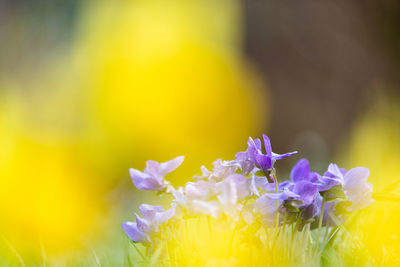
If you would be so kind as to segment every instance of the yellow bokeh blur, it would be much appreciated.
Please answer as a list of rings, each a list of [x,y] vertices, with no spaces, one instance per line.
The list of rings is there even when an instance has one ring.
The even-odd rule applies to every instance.
[[[259,89],[260,83],[237,51],[240,41],[240,36],[237,30],[240,24],[239,4],[235,1],[171,1],[167,3],[162,1],[104,1],[95,10],[81,29],[81,40],[77,42],[77,61],[82,63],[88,75],[82,78],[84,88],[89,88],[88,104],[96,131],[101,131],[105,137],[113,139],[113,146],[134,158],[164,160],[179,154],[187,155],[187,163],[182,167],[188,171],[198,171],[198,166],[224,156],[232,157],[238,147],[236,142],[241,138],[245,140],[251,132],[257,132],[265,122],[264,111],[267,104]],[[97,24],[93,24],[93,20],[101,22],[101,27]]]
[[[369,108],[367,113],[363,114],[356,123],[350,141],[349,146],[345,147],[346,152],[341,155],[349,166],[368,166],[371,172],[369,180],[373,183],[375,192],[380,192],[393,183],[400,180],[400,156],[399,152],[400,146],[400,97],[393,94],[388,95],[376,95],[375,100]]]
[[[163,161],[182,154],[186,156],[186,161],[173,182],[179,183],[196,173],[200,165],[214,160],[219,157],[230,158],[244,146],[243,142],[248,136],[258,134],[266,124],[265,112],[268,105],[266,98],[261,92],[262,83],[240,54],[241,38],[241,13],[239,1],[120,1],[89,1],[82,11],[75,40],[41,69],[36,70],[35,80],[2,83],[0,114],[0,193],[1,233],[4,243],[0,246],[1,254],[16,260],[15,254],[19,254],[25,260],[36,257],[45,250],[49,255],[79,248],[87,233],[96,229],[97,222],[106,220],[107,203],[103,197],[123,179],[128,179],[128,167],[142,168],[145,160],[152,159]],[[118,223],[110,227],[120,227]]]
[[[364,255],[375,260],[374,264],[382,266],[399,266],[400,264],[400,219],[400,153],[400,98],[395,93],[374,95],[374,100],[367,113],[363,114],[356,123],[349,144],[342,156],[348,166],[367,166],[371,172],[369,180],[373,185],[375,203],[360,214],[350,226],[351,233],[360,241],[362,245],[359,252]]]
[[[77,237],[92,224],[96,213],[104,208],[99,202],[99,190],[91,182],[98,178],[89,168],[84,166],[77,142],[60,135],[51,134],[45,131],[39,132],[33,127],[29,127],[28,116],[18,97],[12,94],[4,94],[2,98],[2,112],[0,120],[1,133],[0,137],[2,150],[0,156],[0,209],[2,216],[0,224],[2,242],[17,248],[20,254],[30,257],[38,253],[43,245],[51,253],[65,249],[73,243],[77,243]],[[11,252],[7,246],[5,253]]]

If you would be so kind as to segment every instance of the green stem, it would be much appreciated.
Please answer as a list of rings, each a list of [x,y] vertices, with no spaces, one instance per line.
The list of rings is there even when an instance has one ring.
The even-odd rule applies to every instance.
[[[135,243],[136,242],[132,242],[132,243],[134,247],[137,252],[146,263],[147,261],[147,259],[145,257],[140,251],[137,247]]]
[[[273,168],[271,172],[271,175],[273,179],[274,180],[276,193],[280,192],[279,191],[279,188],[278,181],[275,174],[275,169]],[[279,200],[276,200],[276,229],[279,225]]]
[[[325,233],[322,244],[325,246],[326,241],[328,237],[329,231],[329,220],[328,220],[325,227],[326,230]]]
[[[320,236],[322,225],[323,218],[324,214],[324,211],[325,199],[323,199],[321,207],[321,211],[319,220],[318,229],[316,244],[316,248],[318,252],[318,250]]]

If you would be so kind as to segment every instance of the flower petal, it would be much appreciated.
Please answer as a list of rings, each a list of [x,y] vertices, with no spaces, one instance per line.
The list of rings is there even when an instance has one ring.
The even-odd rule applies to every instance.
[[[160,206],[155,206],[147,204],[142,204],[139,206],[139,210],[141,214],[145,219],[149,221],[153,221],[157,213],[163,212],[164,210],[164,208]]]
[[[266,155],[271,158],[272,156],[272,148],[271,143],[269,137],[265,134],[261,135],[263,136],[264,146],[266,151]]]
[[[272,162],[271,158],[266,155],[261,154],[257,154],[255,158],[256,160],[255,162],[258,167],[263,171],[266,172],[270,170],[271,170],[272,166]]]
[[[326,191],[330,189],[335,186],[343,184],[342,183],[342,182],[339,178],[335,177],[322,176],[319,178],[318,189],[320,191]]]
[[[122,223],[122,228],[124,232],[128,235],[130,239],[136,242],[143,242],[150,241],[149,237],[144,233],[138,229],[137,224],[134,222],[127,221],[127,222]]]
[[[291,156],[298,153],[297,151],[292,151],[294,152],[290,152],[283,154],[279,154],[272,152],[272,156],[271,157],[273,161],[280,160],[286,157]]]
[[[173,171],[179,167],[183,162],[184,160],[184,156],[179,156],[171,160],[160,164],[159,174],[163,177],[167,174]]]
[[[324,176],[331,177],[336,177],[343,180],[344,175],[340,168],[335,164],[333,163],[331,163],[328,167],[327,171],[324,174]]]
[[[196,215],[197,214],[211,215],[212,216],[216,218],[220,216],[221,211],[219,203],[216,201],[209,201],[197,200],[193,200],[191,203],[191,207],[190,211]]]
[[[344,177],[344,188],[348,188],[356,186],[360,183],[364,182],[367,180],[370,173],[369,169],[364,167],[357,167],[348,171]]]
[[[167,222],[169,220],[175,215],[176,210],[176,206],[174,205],[173,205],[167,210],[162,212],[156,213],[154,221],[156,225],[160,225]]]
[[[309,161],[307,159],[303,158],[298,161],[292,169],[290,174],[292,181],[297,182],[305,180],[308,180],[308,177],[310,173]]]
[[[141,218],[138,214],[135,213],[136,219],[136,223],[137,227],[141,232],[146,233],[150,233],[152,231],[151,227],[151,223],[145,219]]]
[[[200,181],[186,183],[185,188],[185,193],[186,197],[191,198],[201,199],[205,200],[214,195],[215,183],[214,181],[210,181],[198,180]]]
[[[147,173],[138,171],[138,170],[132,168],[131,167],[129,171],[132,179],[132,181],[137,188],[141,190],[153,190],[157,191],[165,189],[165,185],[159,180]]]
[[[305,201],[304,202],[304,206],[306,206],[312,203],[315,197],[318,192],[318,186],[315,184],[308,181],[301,181],[297,183],[295,183],[295,186],[293,190],[294,193],[299,195],[301,200]]]

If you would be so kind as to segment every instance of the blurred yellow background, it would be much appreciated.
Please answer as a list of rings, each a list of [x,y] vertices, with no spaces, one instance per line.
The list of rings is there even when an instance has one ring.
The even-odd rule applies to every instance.
[[[103,198],[121,182],[129,188],[133,187],[129,182],[128,167],[141,168],[148,159],[164,161],[178,155],[186,155],[186,161],[172,182],[181,183],[199,171],[200,164],[208,164],[219,157],[231,158],[237,150],[243,147],[248,136],[258,133],[266,123],[267,104],[260,80],[241,54],[241,16],[238,1],[172,1],[167,6],[161,1],[98,1],[86,3],[82,10],[74,41],[59,54],[53,57],[43,68],[34,70],[35,78],[17,83],[4,79],[1,85],[0,156],[0,204],[2,245],[1,254],[16,261],[15,250],[24,260],[41,259],[43,251],[50,256],[79,248],[87,236],[100,231],[109,214],[110,204]],[[117,222],[108,227],[117,228],[121,222]]]
[[[120,222],[133,217],[131,213],[140,202],[152,201],[152,197],[135,190],[128,174],[129,167],[143,168],[146,160],[165,161],[179,155],[186,155],[184,164],[169,177],[174,185],[181,184],[217,158],[232,159],[235,153],[245,148],[247,138],[266,132],[271,138],[275,152],[298,150],[300,154],[279,164],[283,170],[279,179],[286,179],[291,165],[301,157],[309,158],[313,169],[323,171],[332,159],[347,168],[365,166],[371,169],[370,179],[377,193],[399,194],[400,166],[400,84],[398,80],[400,36],[400,5],[392,1],[332,1],[327,5],[316,2],[291,2],[220,0],[117,0],[77,1],[49,0],[27,1],[5,0],[0,6],[0,265],[35,264],[63,266],[75,265],[57,258],[73,258],[76,253],[81,253],[97,263],[97,257],[110,266],[120,266],[125,257]],[[359,218],[359,229],[352,229],[357,237],[366,242],[366,251],[386,264],[397,264],[397,258],[385,258],[389,251],[398,251],[400,242],[398,228],[398,202],[383,197]],[[111,254],[118,260],[107,262],[106,256]]]
[[[373,94],[373,101],[368,111],[360,115],[352,134],[342,151],[338,160],[349,166],[368,166],[371,172],[369,179],[374,188],[376,203],[365,210],[356,218],[349,228],[357,241],[361,241],[363,245],[357,254],[375,259],[375,265],[392,266],[400,266],[400,231],[399,227],[400,221],[400,119],[400,99],[397,94],[389,93]]]

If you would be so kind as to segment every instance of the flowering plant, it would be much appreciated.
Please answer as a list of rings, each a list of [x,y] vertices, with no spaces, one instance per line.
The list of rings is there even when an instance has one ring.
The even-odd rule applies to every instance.
[[[138,242],[144,245],[148,255],[156,255],[157,260],[168,266],[190,265],[207,266],[233,266],[251,262],[253,266],[261,265],[304,264],[311,259],[304,255],[311,255],[314,261],[337,232],[338,228],[353,212],[364,208],[372,203],[372,185],[367,182],[369,170],[363,167],[357,167],[347,171],[332,163],[323,174],[311,171],[308,160],[304,159],[299,160],[292,169],[288,180],[279,183],[274,166],[276,161],[297,153],[275,154],[272,150],[269,138],[263,134],[264,150],[261,140],[249,138],[247,151],[236,153],[234,160],[228,161],[218,159],[213,163],[214,167],[210,172],[205,166],[201,167],[202,174],[193,177],[193,181],[187,182],[184,187],[175,188],[165,179],[166,175],[180,166],[184,159],[183,155],[164,163],[148,161],[143,172],[132,168],[130,172],[134,185],[139,189],[157,191],[170,195],[173,199],[170,206],[166,211],[163,207],[144,204],[139,206],[140,216],[136,213],[136,222],[123,222],[122,229],[134,243]],[[145,263],[149,260],[143,256]]]

